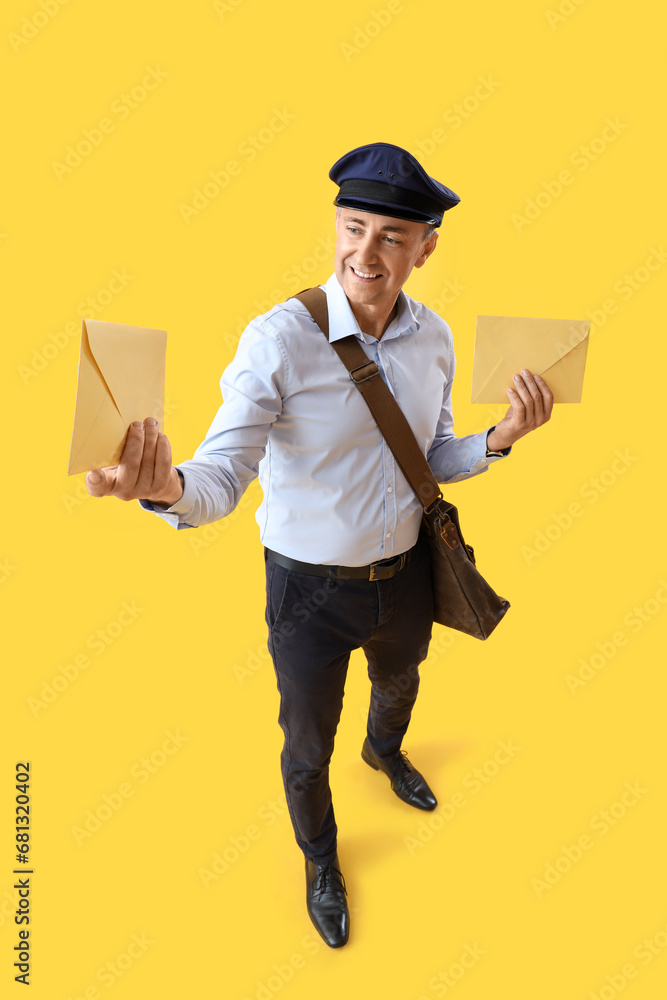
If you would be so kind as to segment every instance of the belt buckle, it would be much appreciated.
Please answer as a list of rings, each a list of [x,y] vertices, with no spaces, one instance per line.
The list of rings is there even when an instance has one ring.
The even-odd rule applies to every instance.
[[[399,556],[395,557],[390,563],[383,566],[381,562],[370,565],[370,571],[369,580],[372,581],[391,578],[403,569],[408,554],[404,553]]]

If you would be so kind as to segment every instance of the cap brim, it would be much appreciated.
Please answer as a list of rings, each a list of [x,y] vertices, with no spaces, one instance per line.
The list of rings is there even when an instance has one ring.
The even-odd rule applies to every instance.
[[[336,206],[356,209],[374,214],[377,214],[408,221],[420,222],[429,225],[438,226],[442,225],[442,216],[438,217],[430,216],[402,205],[395,205],[370,199],[360,199],[335,197],[334,202]]]

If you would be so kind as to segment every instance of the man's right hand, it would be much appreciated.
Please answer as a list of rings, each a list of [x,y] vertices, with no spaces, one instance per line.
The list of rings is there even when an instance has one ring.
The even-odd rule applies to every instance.
[[[140,499],[146,499],[166,509],[180,499],[183,491],[182,483],[177,471],[171,464],[171,448],[167,437],[158,431],[157,421],[150,416],[141,423],[137,421],[130,425],[119,465],[92,470],[86,474],[86,486],[90,495],[98,497],[113,496],[125,501]]]

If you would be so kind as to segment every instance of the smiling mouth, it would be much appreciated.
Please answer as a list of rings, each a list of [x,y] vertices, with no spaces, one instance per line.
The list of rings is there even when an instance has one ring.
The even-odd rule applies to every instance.
[[[359,279],[370,282],[382,277],[381,273],[364,272],[359,270],[352,266],[350,267],[353,272]]]

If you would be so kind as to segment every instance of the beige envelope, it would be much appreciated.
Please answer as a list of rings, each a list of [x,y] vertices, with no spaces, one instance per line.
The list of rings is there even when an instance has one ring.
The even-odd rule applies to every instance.
[[[477,316],[473,368],[471,402],[493,404],[508,403],[506,389],[513,385],[512,376],[525,368],[543,377],[553,392],[555,402],[568,403],[580,402],[588,341],[590,322],[535,318],[488,316]]]
[[[83,319],[74,423],[67,475],[116,464],[120,458],[129,424],[149,416],[155,417],[163,430],[166,332],[97,320]]]

